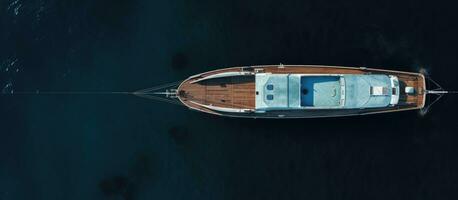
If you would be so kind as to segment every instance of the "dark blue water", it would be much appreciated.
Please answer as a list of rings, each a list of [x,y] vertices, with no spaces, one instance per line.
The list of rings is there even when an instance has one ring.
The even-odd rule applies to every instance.
[[[360,117],[292,120],[260,120],[221,118],[188,110],[183,107],[155,102],[131,96],[96,95],[92,96],[22,95],[2,95],[0,99],[0,199],[223,199],[456,199],[458,184],[458,139],[456,117],[458,109],[456,96],[445,97],[424,117],[413,111]],[[457,4],[428,1],[385,1],[381,2],[359,1],[253,1],[125,0],[0,0],[0,88],[4,94],[21,91],[131,91],[183,79],[194,74],[223,67],[266,64],[314,64],[373,67],[409,71],[425,69],[446,88],[458,88],[458,19]]]

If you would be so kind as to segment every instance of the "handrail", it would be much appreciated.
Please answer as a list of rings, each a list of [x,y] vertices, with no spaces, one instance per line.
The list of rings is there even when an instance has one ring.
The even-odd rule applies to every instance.
[[[255,111],[252,109],[246,109],[228,108],[222,107],[210,105],[206,105],[199,103],[198,103],[194,101],[190,101],[190,102],[195,104],[206,108],[212,110],[223,112],[241,113],[246,113]]]
[[[201,78],[190,82],[191,84],[199,82],[205,80],[217,78],[231,77],[234,76],[241,76],[254,75],[254,72],[240,71],[238,72],[225,72],[211,75],[204,77]]]

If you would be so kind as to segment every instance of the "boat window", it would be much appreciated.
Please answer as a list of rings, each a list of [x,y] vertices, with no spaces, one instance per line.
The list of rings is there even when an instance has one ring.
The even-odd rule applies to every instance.
[[[273,90],[274,88],[275,87],[271,84],[268,84],[267,86],[267,90]]]
[[[270,94],[269,94],[266,96],[267,100],[273,100],[274,98],[274,96]]]
[[[392,94],[395,95],[396,95],[396,88],[392,88]]]

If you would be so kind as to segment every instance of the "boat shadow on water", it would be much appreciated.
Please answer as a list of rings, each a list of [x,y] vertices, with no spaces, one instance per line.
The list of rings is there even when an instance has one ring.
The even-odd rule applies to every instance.
[[[203,116],[206,114],[196,114],[204,118],[200,121],[210,121],[211,124],[215,124],[220,127],[225,127],[224,130],[233,134],[253,134],[264,137],[288,137],[297,139],[312,140],[333,140],[337,138],[345,137],[349,139],[356,138],[376,138],[397,139],[409,137],[413,137],[430,135],[436,127],[429,119],[437,116],[421,116],[416,110],[403,113],[393,113],[378,115],[361,116],[305,119],[249,119],[227,118],[222,118],[210,116]]]

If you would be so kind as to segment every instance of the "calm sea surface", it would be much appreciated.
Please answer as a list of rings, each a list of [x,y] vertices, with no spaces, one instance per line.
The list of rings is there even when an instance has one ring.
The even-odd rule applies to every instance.
[[[224,67],[267,64],[313,64],[374,67],[408,71],[424,69],[445,88],[458,89],[458,8],[457,4],[428,1],[332,1],[305,0],[299,1],[252,1],[230,0],[218,1],[165,0],[0,0],[0,164],[0,200],[34,199],[38,200],[91,199],[350,199],[456,199],[458,195],[458,147],[457,96],[446,96],[424,117],[415,111],[359,117],[315,119],[275,120],[221,118],[192,111],[183,107],[125,95],[5,95],[12,92],[29,91],[132,91],[182,79],[194,74]]]

